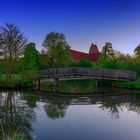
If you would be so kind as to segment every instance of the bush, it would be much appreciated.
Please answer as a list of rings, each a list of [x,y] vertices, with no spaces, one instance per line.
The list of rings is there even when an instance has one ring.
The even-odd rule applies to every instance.
[[[93,63],[85,58],[82,58],[80,61],[76,62],[72,61],[69,63],[69,67],[93,67]]]
[[[84,58],[82,58],[78,63],[78,67],[92,67],[93,65],[90,61]]]

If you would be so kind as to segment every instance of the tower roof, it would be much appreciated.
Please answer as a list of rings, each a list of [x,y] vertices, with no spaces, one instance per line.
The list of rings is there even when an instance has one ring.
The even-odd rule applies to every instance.
[[[89,54],[99,54],[99,51],[97,45],[92,43],[89,50]]]

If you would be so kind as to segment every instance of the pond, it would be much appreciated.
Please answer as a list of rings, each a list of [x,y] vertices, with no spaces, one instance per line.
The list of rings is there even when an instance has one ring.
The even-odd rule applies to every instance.
[[[140,128],[140,94],[136,93],[132,91],[127,91],[122,90],[122,94],[118,94],[118,92],[113,92],[111,88],[109,94],[90,94],[78,96],[59,95],[51,93],[22,91],[0,91],[0,125],[1,123],[0,132],[0,139],[5,136],[13,136],[17,132],[24,135],[24,139],[28,140],[32,139],[33,140],[94,140],[140,140],[140,134],[139,132]],[[100,91],[100,88],[97,89]]]

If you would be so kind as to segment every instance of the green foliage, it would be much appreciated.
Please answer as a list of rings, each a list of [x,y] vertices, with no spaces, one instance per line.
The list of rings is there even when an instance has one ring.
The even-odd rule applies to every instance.
[[[91,62],[85,58],[82,58],[78,63],[78,67],[92,67],[93,66]]]
[[[137,59],[140,59],[140,44],[135,48],[134,53]]]
[[[45,69],[49,67],[48,64],[48,55],[44,53],[40,54],[39,55],[39,59],[40,69]]]
[[[27,70],[29,71],[24,71],[22,74],[22,79],[27,82],[32,82],[32,80],[38,77],[38,74],[36,70]]]
[[[5,74],[1,74],[3,75],[0,75],[0,87],[4,87],[7,88],[5,87],[13,88],[17,86],[18,86],[24,82],[22,78],[21,79],[19,75],[12,75],[11,79],[8,79],[6,75]]]
[[[58,43],[54,50],[54,55],[55,53],[54,58],[54,62],[53,67],[67,67],[69,63],[70,59],[70,52],[69,47],[66,47],[65,44],[64,45],[61,41],[60,43]]]
[[[106,68],[117,69],[118,67],[117,63],[118,61],[115,55],[115,50],[113,50],[112,44],[110,42],[106,42],[105,45],[106,46],[103,46],[101,53],[101,55],[96,65],[96,67],[102,68]]]
[[[110,53],[105,53],[109,55],[104,55],[104,53],[102,53],[96,66],[101,68],[105,68],[118,69],[128,70],[132,70],[136,71],[137,67],[136,69],[136,62],[138,61],[134,60],[134,58],[128,54],[124,54],[118,51],[116,51],[111,49],[111,51],[109,51]],[[113,47],[111,46],[110,46],[111,48]],[[111,53],[112,51],[114,53]],[[105,48],[104,46],[103,49]],[[114,55],[111,55],[112,54]]]
[[[7,67],[6,71],[8,75],[8,78],[11,79],[13,71],[13,61],[17,61],[19,57],[23,54],[24,48],[26,44],[27,40],[21,32],[17,27],[16,25],[7,23],[6,22],[5,27],[1,27],[0,30],[0,52],[1,52],[0,54],[3,59],[7,62],[6,65],[6,69]]]
[[[12,75],[11,79],[8,79],[6,75],[5,74],[1,74],[0,77],[0,87],[7,88],[18,88],[31,87],[32,85],[32,80],[38,76],[37,72],[35,71],[25,71],[24,73],[20,74],[16,74]]]
[[[132,69],[136,71],[138,76],[140,77],[140,66],[139,68],[140,64],[140,44],[134,49],[134,53],[133,64],[131,68],[134,68]]]
[[[70,47],[68,43],[66,41],[64,34],[56,32],[52,32],[46,35],[42,45],[43,45],[44,48],[47,49],[47,54],[46,52],[48,59],[48,66],[51,67],[63,67],[68,66],[70,59]]]
[[[140,88],[140,81],[129,81],[127,82],[116,82],[112,85],[125,88]]]
[[[130,64],[130,69],[137,72],[137,75],[139,79],[140,77],[140,66],[139,68],[140,64],[140,61],[138,59],[134,59],[133,62],[132,67]]]
[[[26,137],[24,133],[20,132],[14,132],[14,134],[10,136],[7,136],[6,140],[26,140]]]
[[[72,61],[69,62],[69,67],[78,67],[78,62]]]
[[[38,52],[35,47],[35,43],[29,43],[26,47],[24,51],[24,56],[22,62],[23,69],[24,71],[27,70],[38,70],[40,65],[39,62]]]
[[[36,106],[37,100],[37,96],[33,95],[30,94],[32,93],[29,94],[24,97],[27,101],[27,105],[31,108],[37,107]]]
[[[86,59],[87,58],[82,58],[81,60],[77,62],[71,61],[70,60],[69,67],[93,67],[93,63]]]
[[[110,58],[114,57],[114,51],[111,43],[110,42],[106,42],[105,45],[106,46],[103,46],[101,53],[102,57],[106,59],[106,58]]]
[[[3,60],[5,59],[0,59],[0,74],[3,74],[7,72],[7,61]]]

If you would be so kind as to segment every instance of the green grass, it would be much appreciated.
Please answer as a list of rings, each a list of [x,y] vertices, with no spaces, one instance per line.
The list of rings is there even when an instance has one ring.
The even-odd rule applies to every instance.
[[[137,88],[135,89],[140,89],[140,81],[130,81],[126,82],[117,82],[113,83],[113,87],[114,86],[125,88],[135,88],[133,89]]]

